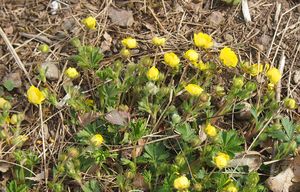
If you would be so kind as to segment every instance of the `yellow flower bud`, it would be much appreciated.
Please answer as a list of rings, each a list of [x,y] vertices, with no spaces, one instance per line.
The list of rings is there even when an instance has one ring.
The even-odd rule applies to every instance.
[[[271,67],[267,72],[266,76],[268,77],[270,82],[273,84],[277,84],[280,79],[281,79],[281,75],[280,71],[276,68],[275,67]]]
[[[206,134],[210,137],[215,137],[217,134],[217,129],[213,126],[210,124],[208,124],[204,130]]]
[[[72,147],[68,149],[68,156],[72,158],[77,158],[79,156],[79,152],[78,149],[74,148],[76,147]]]
[[[170,53],[165,53],[164,56],[164,60],[166,64],[173,68],[175,68],[179,67],[180,60],[176,54],[172,52],[168,52]]]
[[[10,119],[10,123],[14,125],[18,123],[18,118],[17,114],[13,114]]]
[[[199,86],[195,84],[188,84],[185,88],[186,91],[193,96],[199,96],[203,91],[203,89]]]
[[[284,103],[285,107],[292,110],[297,108],[297,104],[295,100],[295,99],[290,98],[286,98],[284,101]]]
[[[184,190],[189,188],[190,186],[190,182],[186,176],[181,176],[177,178],[174,180],[174,181],[173,185],[175,189],[180,190]]]
[[[41,104],[45,99],[45,97],[43,93],[36,87],[32,85],[27,91],[27,97],[30,103],[37,104]]]
[[[126,38],[122,40],[122,45],[127,48],[130,49],[136,48],[137,47],[137,43],[136,39],[129,37]]]
[[[79,73],[76,69],[77,68],[69,67],[65,72],[65,73],[67,76],[68,77],[71,79],[75,79],[75,78],[79,77],[80,74]]]
[[[147,72],[147,76],[149,80],[155,81],[159,79],[159,70],[154,66],[152,66]]]
[[[251,76],[256,76],[263,71],[263,65],[261,64],[254,64],[250,66],[248,70],[250,71],[248,71]]]
[[[236,66],[238,62],[238,60],[237,56],[234,51],[233,51],[229,48],[228,47],[224,47],[221,51],[219,57],[221,61],[225,66],[230,67],[236,67]]]
[[[165,38],[153,37],[152,39],[152,43],[156,46],[164,46],[166,41],[166,39]]]
[[[37,48],[43,53],[48,53],[49,51],[49,46],[46,44],[42,44]]]
[[[97,23],[95,18],[91,16],[88,17],[82,20],[82,22],[88,29],[95,30],[96,28],[96,23]]]
[[[201,47],[207,49],[211,48],[213,45],[214,44],[211,36],[205,33],[201,33],[201,32],[197,34],[196,32],[194,35],[194,42],[197,47]]]
[[[199,57],[199,55],[195,50],[191,49],[189,49],[189,50],[185,52],[184,57],[185,58],[192,62],[197,62]]]
[[[91,136],[90,142],[93,146],[98,147],[100,147],[102,144],[104,140],[102,136],[103,135],[97,134],[95,134],[92,138]]]
[[[219,152],[218,152],[216,157],[214,157],[214,162],[216,166],[220,169],[222,169],[227,166],[230,159],[229,155],[225,153]]]
[[[4,99],[5,98],[0,98],[0,109],[10,109],[11,107],[11,106],[10,102]]]
[[[132,55],[131,54],[130,50],[129,50],[125,48],[123,48],[120,53],[122,57],[127,58],[128,58]]]

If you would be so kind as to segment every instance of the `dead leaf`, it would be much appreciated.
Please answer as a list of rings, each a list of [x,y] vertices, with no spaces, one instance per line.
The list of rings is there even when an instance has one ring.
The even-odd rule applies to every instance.
[[[142,153],[144,148],[145,143],[146,143],[145,139],[140,139],[139,138],[138,143],[139,146],[133,149],[131,154],[133,158],[139,157]]]
[[[0,172],[4,173],[8,171],[11,166],[12,168],[12,165],[8,163],[4,162],[0,162]]]
[[[292,180],[294,175],[293,171],[291,167],[288,167],[288,168],[281,172],[277,175],[274,177],[269,177],[266,182],[266,184],[271,191],[276,192],[289,192],[289,189],[293,184]]]
[[[277,175],[273,177],[269,177],[266,182],[267,187],[272,191],[275,192],[299,192],[300,180],[300,157],[299,155],[295,157],[293,161],[289,162],[289,166],[282,171]]]
[[[134,22],[133,15],[132,11],[122,10],[123,9],[118,9],[111,7],[109,7],[108,11],[108,15],[109,17],[112,21],[112,23],[117,25],[125,27],[132,26],[132,25]]]
[[[33,181],[40,181],[44,180],[44,175],[45,175],[43,171],[42,172],[38,174],[34,177],[26,177],[26,179]]]
[[[105,119],[109,122],[116,125],[124,126],[128,124],[128,120],[130,119],[130,114],[128,112],[124,111],[113,110],[111,111],[105,115]]]
[[[88,112],[83,114],[82,114],[78,116],[78,119],[80,123],[80,125],[84,127],[85,126],[93,122],[99,118],[101,114],[102,113],[96,112]]]
[[[204,129],[203,126],[199,125],[199,130],[198,135],[200,140],[200,144],[204,142],[207,138],[207,136],[205,132],[204,133]]]
[[[142,191],[147,191],[148,189],[148,187],[143,176],[144,175],[142,175],[139,173],[137,173],[134,178],[133,181],[132,185],[136,188]]]
[[[249,167],[249,172],[258,170],[262,163],[261,154],[255,151],[249,151],[249,152],[245,154],[245,153],[238,154],[236,157],[229,162],[229,167],[247,166]]]
[[[105,39],[106,40],[102,42],[100,47],[102,52],[104,52],[110,50],[110,48],[112,44],[112,38],[109,34],[105,32],[103,36]]]

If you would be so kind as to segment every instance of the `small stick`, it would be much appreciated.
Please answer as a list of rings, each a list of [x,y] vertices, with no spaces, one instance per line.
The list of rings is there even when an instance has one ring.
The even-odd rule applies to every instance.
[[[49,45],[52,44],[52,41],[48,38],[45,36],[39,35],[41,34],[35,35],[22,32],[19,33],[19,34],[24,37],[36,40],[42,42],[49,44]]]
[[[283,73],[286,61],[285,51],[283,51],[281,55],[281,57],[279,63],[279,70],[281,75],[283,75]],[[276,90],[276,100],[279,104],[280,101],[281,91],[281,79],[280,79],[277,85]]]
[[[246,23],[251,22],[251,17],[248,4],[247,0],[242,0],[242,10],[244,18],[246,22]]]
[[[18,65],[23,71],[30,84],[32,84],[29,74],[26,69],[24,65],[21,61],[19,57],[14,49],[11,44],[5,33],[0,26],[0,34],[4,40],[8,48],[15,60]]]
[[[281,3],[278,3],[277,1],[276,5],[276,9],[275,18],[274,19],[277,24],[278,22],[279,17],[281,10]]]

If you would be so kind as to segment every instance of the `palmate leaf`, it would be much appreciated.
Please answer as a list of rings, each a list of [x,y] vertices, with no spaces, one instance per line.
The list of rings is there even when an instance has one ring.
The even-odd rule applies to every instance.
[[[232,130],[226,132],[224,131],[220,132],[220,136],[219,134],[220,139],[218,139],[218,142],[222,150],[227,153],[231,156],[234,156],[234,154],[242,151],[243,150],[241,144],[243,144],[243,139],[239,137],[236,131]]]
[[[83,191],[84,192],[92,192],[101,191],[98,183],[96,180],[91,180],[87,182],[83,185],[82,189]]]
[[[288,117],[283,117],[285,118],[281,119],[281,122],[285,131],[286,134],[290,141],[291,140],[292,140],[294,135],[295,127],[292,121],[290,121]]]
[[[99,64],[98,66],[99,62],[103,59],[103,54],[101,53],[100,52],[99,48],[94,47],[90,46],[83,46],[79,48],[79,51],[78,55],[74,56],[73,58],[77,63],[79,67],[90,69],[94,69],[98,68]]]
[[[153,163],[157,163],[162,162],[168,158],[169,156],[169,154],[165,149],[164,145],[161,143],[153,143],[155,144],[146,145],[145,148],[145,152],[143,156],[143,157],[147,159]]]
[[[183,123],[185,124],[182,124],[176,127],[176,131],[180,133],[183,140],[187,142],[191,142],[193,139],[197,137],[195,134],[195,132],[188,123]]]

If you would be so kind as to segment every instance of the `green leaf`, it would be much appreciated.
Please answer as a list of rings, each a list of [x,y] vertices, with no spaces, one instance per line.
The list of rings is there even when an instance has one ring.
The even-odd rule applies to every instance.
[[[143,156],[144,157],[149,160],[153,163],[157,163],[162,162],[168,158],[169,156],[169,154],[165,149],[164,145],[161,143],[153,143],[155,144],[146,145],[145,148],[145,152]]]
[[[187,142],[190,142],[196,137],[195,132],[188,123],[183,123],[185,124],[182,124],[176,127],[176,131],[178,131],[181,135],[182,139]]]
[[[16,181],[14,180],[10,182],[6,188],[6,191],[9,192],[26,192],[28,191],[28,187],[24,184],[22,184],[18,185]]]
[[[99,191],[99,192],[101,191],[98,183],[96,180],[91,180],[87,182],[86,182],[82,188],[83,192],[92,192]]]
[[[77,62],[78,66],[88,69],[95,69],[99,67],[99,63],[103,58],[104,55],[101,53],[100,52],[99,48],[94,47],[90,46],[81,46],[83,47],[79,47],[79,54],[74,56],[73,59]]]
[[[8,91],[12,91],[15,87],[15,85],[13,81],[11,80],[6,80],[3,84],[3,85]]]
[[[281,122],[287,135],[290,141],[291,139],[292,141],[293,137],[295,128],[295,126],[294,126],[292,121],[290,121],[288,117],[284,117],[282,120],[281,118]]]
[[[219,143],[222,150],[226,152],[231,156],[234,156],[234,154],[242,151],[241,143],[242,145],[243,143],[243,139],[239,137],[236,131],[232,130],[226,132],[224,131],[220,132],[219,135],[220,139],[217,140]]]

